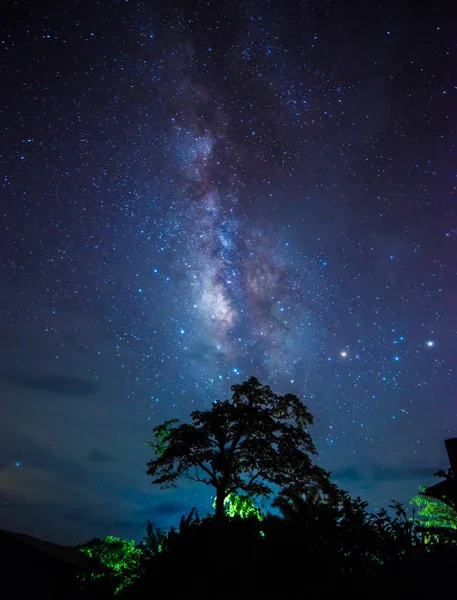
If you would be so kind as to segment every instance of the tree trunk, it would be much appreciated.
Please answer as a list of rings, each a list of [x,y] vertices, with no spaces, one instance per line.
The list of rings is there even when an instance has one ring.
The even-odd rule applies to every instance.
[[[225,512],[224,503],[226,492],[225,488],[218,488],[217,491],[215,509],[215,517],[219,519],[224,517],[225,516]]]

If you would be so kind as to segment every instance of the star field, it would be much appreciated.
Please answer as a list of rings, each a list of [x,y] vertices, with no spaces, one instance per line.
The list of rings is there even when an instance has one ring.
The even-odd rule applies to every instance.
[[[456,434],[456,176],[457,40],[446,2],[357,5],[335,2],[171,2],[163,9],[142,2],[79,2],[51,7],[10,2],[0,39],[4,88],[1,106],[1,351],[0,391],[5,407],[0,432],[4,442],[0,457],[0,526],[67,541],[110,533],[141,537],[146,519],[168,524],[194,504],[203,512],[212,505],[207,490],[186,485],[171,494],[152,489],[143,471],[152,427],[168,417],[186,418],[190,411],[229,395],[230,385],[254,375],[280,393],[293,392],[302,397],[317,420],[312,432],[323,464],[343,487],[379,506],[396,497],[405,502],[445,463],[443,439]]]

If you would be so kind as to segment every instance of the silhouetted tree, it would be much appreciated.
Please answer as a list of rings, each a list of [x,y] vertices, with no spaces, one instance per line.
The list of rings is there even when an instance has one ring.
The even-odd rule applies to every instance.
[[[182,475],[216,488],[215,516],[220,517],[225,514],[224,502],[228,495],[241,491],[252,497],[257,496],[266,497],[273,492],[272,485],[284,491],[291,487],[304,494],[313,489],[325,489],[329,484],[329,474],[312,462],[311,455],[317,455],[308,427],[313,423],[313,417],[297,396],[290,394],[281,396],[274,394],[269,386],[263,385],[253,377],[243,383],[232,386],[232,400],[216,401],[210,410],[191,412],[192,423],[178,424],[176,419],[165,422],[154,429],[154,441],[148,444],[155,449],[155,458],[147,463],[147,473],[154,478],[152,483],[159,485],[163,488],[176,487],[176,482]]]

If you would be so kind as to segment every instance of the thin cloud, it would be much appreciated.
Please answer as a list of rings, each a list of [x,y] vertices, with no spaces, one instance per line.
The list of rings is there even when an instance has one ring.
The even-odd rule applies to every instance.
[[[346,468],[334,471],[332,473],[333,478],[338,481],[352,483],[366,483],[364,482],[378,483],[388,481],[416,481],[429,479],[439,469],[437,468],[406,466],[393,466],[374,463],[362,466],[350,466]]]
[[[45,391],[70,396],[87,396],[97,394],[98,388],[95,383],[76,377],[70,377],[59,374],[50,374],[35,376],[24,372],[16,371],[4,371],[0,373],[0,381],[20,387],[38,391]]]

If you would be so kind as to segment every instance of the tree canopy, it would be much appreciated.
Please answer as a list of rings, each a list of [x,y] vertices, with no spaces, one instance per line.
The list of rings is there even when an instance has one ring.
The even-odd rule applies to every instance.
[[[306,494],[315,489],[325,491],[331,488],[328,473],[311,461],[317,453],[308,429],[313,422],[313,416],[295,394],[277,395],[266,385],[262,385],[256,378],[252,377],[245,382],[231,386],[233,398],[215,402],[209,410],[191,412],[192,423],[181,423],[176,419],[166,421],[154,429],[154,440],[148,444],[155,450],[155,457],[147,463],[147,474],[154,478],[152,482],[164,488],[175,487],[180,476],[214,487],[216,492],[215,513],[218,517],[225,515],[224,502],[228,495],[243,492],[251,497],[267,497],[276,487],[280,494],[293,490],[295,494]]]

